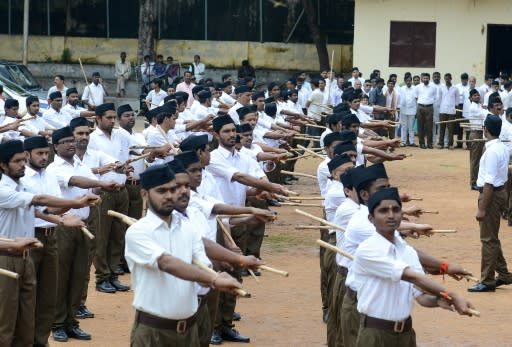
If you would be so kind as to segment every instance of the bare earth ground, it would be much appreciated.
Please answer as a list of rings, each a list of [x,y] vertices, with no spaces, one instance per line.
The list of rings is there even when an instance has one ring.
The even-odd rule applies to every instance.
[[[263,256],[268,265],[289,271],[291,277],[285,278],[264,272],[259,285],[251,277],[245,280],[244,287],[254,295],[251,299],[240,299],[237,309],[243,317],[236,327],[241,333],[251,337],[251,344],[255,346],[323,346],[326,340],[325,326],[321,321],[319,286],[318,248],[313,244],[319,235],[319,231],[311,230],[296,231],[293,225],[316,223],[292,212],[295,207],[275,207],[279,214],[278,220],[266,230],[269,236],[264,240]],[[424,150],[407,148],[399,151],[414,154],[402,162],[393,162],[386,165],[391,178],[391,183],[412,196],[424,198],[416,204],[428,210],[438,210],[440,215],[426,215],[419,220],[440,229],[457,229],[459,233],[441,235],[409,241],[414,245],[432,254],[463,265],[478,277],[480,265],[480,248],[478,226],[475,219],[477,192],[469,190],[468,176],[469,152],[465,150]],[[416,307],[413,318],[419,346],[512,346],[512,334],[510,312],[512,308],[512,287],[499,288],[495,293],[470,294],[465,291],[472,283],[459,282],[447,277],[444,282],[448,288],[466,294],[481,313],[481,318],[462,317],[448,311]],[[132,292],[116,294],[98,294],[90,283],[88,307],[96,313],[96,318],[82,321],[81,327],[94,336],[91,342],[69,341],[66,346],[104,346],[113,347],[129,345],[129,338],[134,312],[131,306]],[[512,228],[508,227],[506,221],[502,221],[501,239],[506,259],[512,260]],[[290,189],[309,195],[318,193],[316,182],[308,178],[302,178]],[[316,175],[317,159],[302,159],[295,170]],[[302,208],[321,217],[321,209],[314,207]],[[121,281],[129,283],[129,276],[122,276]],[[51,341],[52,347],[61,344]],[[438,281],[444,281],[441,277],[434,277]]]

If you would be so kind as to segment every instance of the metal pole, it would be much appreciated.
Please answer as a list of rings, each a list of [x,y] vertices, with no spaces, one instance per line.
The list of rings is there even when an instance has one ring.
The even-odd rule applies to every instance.
[[[50,0],[47,0],[47,35],[49,36],[51,35],[50,18]]]
[[[106,3],[106,24],[107,30],[106,35],[107,33],[107,38],[110,38],[110,26],[109,9],[109,0],[107,0]]]
[[[208,5],[208,0],[205,0],[204,20],[204,40],[207,40],[207,29],[208,21],[207,17]]]
[[[262,5],[263,0],[259,0],[259,20],[260,38],[260,42],[263,42],[263,3]]]
[[[24,0],[24,5],[23,26],[23,46],[22,61],[24,65],[27,65],[28,59],[28,39],[29,17],[29,0]]]
[[[11,0],[9,0],[8,3],[8,34],[11,35]]]
[[[157,0],[157,12],[158,30],[158,36],[157,36],[160,41],[161,37],[161,1],[159,0]]]
[[[288,43],[293,34],[301,19],[304,14],[305,10],[303,8],[291,31],[287,38],[286,37],[285,43]]]

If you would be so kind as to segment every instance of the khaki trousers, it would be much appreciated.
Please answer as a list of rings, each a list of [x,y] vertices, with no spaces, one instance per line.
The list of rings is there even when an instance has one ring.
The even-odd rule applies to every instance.
[[[343,338],[343,343],[345,347],[352,347],[356,346],[357,338],[359,329],[360,319],[360,315],[357,309],[357,300],[352,298],[346,294],[345,294],[343,299],[341,311],[341,326]]]
[[[92,265],[96,250],[96,237],[93,239],[88,239],[88,258],[85,279],[81,300],[80,304],[85,305],[87,300],[88,292],[88,288],[90,280],[90,270]],[[97,235],[97,232],[99,220],[99,207],[91,207],[89,216],[86,223],[89,231],[95,236]]]
[[[37,281],[35,315],[35,325],[34,344],[46,345],[48,340],[54,320],[56,306],[57,292],[58,262],[57,243],[55,231],[49,233],[41,232],[36,232],[35,235],[44,246],[43,248],[36,248],[31,251],[31,256],[34,264],[34,268]]]
[[[448,130],[448,146],[451,147],[453,146],[454,124],[453,121],[452,123],[442,123],[438,126],[440,126],[439,138],[438,143],[439,147],[444,145],[444,141],[446,129]],[[443,121],[454,120],[456,115],[454,114],[447,114],[441,113],[439,119],[440,117],[440,121]]]
[[[495,273],[498,273],[499,278],[508,283],[512,282],[512,273],[508,272],[507,264],[502,252],[501,243],[498,236],[501,218],[501,213],[505,210],[507,202],[507,191],[504,189],[500,191],[494,191],[484,219],[480,224],[480,239],[482,244],[481,255],[481,282],[487,285],[495,286]],[[480,204],[483,194],[479,195],[478,203]]]
[[[343,347],[343,336],[341,322],[341,311],[346,290],[345,284],[346,276],[343,274],[337,271],[335,276],[335,280],[333,285],[329,303],[329,315],[327,325],[327,339],[329,347]]]
[[[116,93],[118,93],[119,94],[121,90],[125,90],[125,84],[126,78],[122,75],[120,76],[118,76],[117,79]]]
[[[143,202],[142,198],[140,194],[141,189],[140,185],[131,185],[127,184],[126,189],[128,194],[129,202],[128,210],[127,214],[131,217],[139,220],[142,216]]]
[[[265,232],[265,223],[263,222],[253,224],[246,224],[246,246],[245,250],[242,250],[245,255],[252,255],[260,259],[260,252]],[[248,198],[248,202],[247,205],[252,207],[264,209],[268,209],[268,205],[266,201],[258,200],[254,198]]]
[[[320,285],[322,304],[322,308],[327,308],[329,299],[328,288],[328,274],[325,262],[324,256],[326,252],[324,247],[319,247],[320,251],[319,255],[320,261]],[[330,242],[330,238],[328,230],[322,229],[320,232],[320,239],[326,242]],[[324,210],[323,218],[325,219],[325,212]]]
[[[124,238],[126,230],[125,224],[118,219],[112,217],[107,214],[108,210],[114,210],[124,214],[128,214],[129,200],[127,189],[124,188],[117,192],[103,192],[101,195],[102,203],[99,208],[99,225],[96,238],[96,253],[93,261],[96,271],[96,284],[108,280],[117,279],[115,272],[116,268],[119,263],[124,252]]]
[[[33,262],[30,256],[25,259],[21,257],[15,257],[0,255],[0,268],[18,273],[20,277],[16,280],[6,276],[0,276],[0,346],[21,347],[33,346],[34,341],[34,333],[35,327],[34,320],[36,300],[36,279]]]
[[[222,292],[219,294],[218,309],[214,326],[216,330],[220,330],[220,331],[229,329],[233,327],[232,318],[235,311],[236,303],[236,296],[230,293]],[[246,248],[247,242],[245,226],[237,226],[231,228],[231,235],[237,246],[242,250]],[[241,269],[235,265],[233,270],[227,272],[242,283]],[[221,240],[219,231],[216,239]],[[224,243],[218,242],[222,245]]]
[[[470,185],[475,185],[477,180],[478,176],[479,165],[480,159],[483,153],[485,144],[484,142],[472,142],[470,149]],[[483,139],[483,131],[471,131],[469,140],[479,139]]]
[[[198,307],[196,324],[198,332],[198,336],[201,347],[208,347],[210,343],[211,337],[211,325],[210,316],[207,305],[203,304]],[[206,297],[205,298],[206,301]]]
[[[379,329],[363,327],[361,326],[359,331],[359,335],[357,339],[357,347],[416,347],[416,336],[414,330],[409,331],[400,333]]]
[[[426,107],[418,105],[417,110],[416,119],[417,117],[418,136],[420,145],[425,145],[425,135],[427,140],[427,145],[432,145],[433,141],[433,106]]]
[[[160,329],[153,328],[135,321],[131,331],[130,342],[131,347],[178,347],[199,347],[200,345],[198,333],[197,324],[195,324],[188,329],[185,333],[179,333],[174,330]]]
[[[64,327],[68,329],[79,324],[75,317],[80,304],[87,271],[89,244],[89,238],[83,234],[80,228],[73,228],[58,226],[56,229],[56,235],[58,251],[58,276],[57,295],[54,328]]]

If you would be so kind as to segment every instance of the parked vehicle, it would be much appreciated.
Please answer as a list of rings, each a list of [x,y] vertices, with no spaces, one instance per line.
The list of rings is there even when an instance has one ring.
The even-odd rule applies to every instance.
[[[15,84],[19,86],[33,95],[37,96],[41,99],[46,99],[47,95],[47,91],[42,87],[25,65],[18,63],[0,60],[0,77],[6,79]]]
[[[23,115],[26,111],[26,106],[25,101],[28,96],[33,95],[37,96],[39,99],[41,112],[42,112],[49,107],[46,97],[46,94],[42,97],[34,93],[30,92],[15,84],[1,76],[0,77],[0,83],[3,87],[4,92],[3,94],[6,98],[10,99],[14,99],[18,100],[19,104],[19,113]],[[3,106],[0,110],[0,114],[4,114]]]

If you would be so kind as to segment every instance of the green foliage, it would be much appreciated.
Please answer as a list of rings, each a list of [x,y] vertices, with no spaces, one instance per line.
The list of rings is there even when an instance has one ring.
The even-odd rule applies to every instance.
[[[71,50],[68,48],[64,48],[61,55],[61,63],[71,63],[72,57]]]

